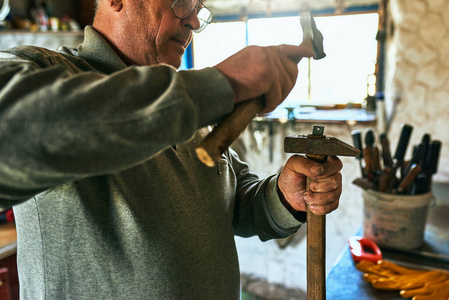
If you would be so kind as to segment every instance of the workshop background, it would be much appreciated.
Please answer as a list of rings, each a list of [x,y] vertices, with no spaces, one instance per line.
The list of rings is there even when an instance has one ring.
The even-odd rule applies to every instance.
[[[449,134],[446,127],[449,123],[449,109],[447,105],[449,98],[449,2],[444,0],[391,0],[386,2],[386,26],[385,77],[384,88],[387,122],[386,127],[392,150],[396,146],[403,123],[410,124],[414,127],[410,144],[419,144],[424,133],[431,133],[432,139],[441,140],[442,146],[438,171],[434,178],[436,182],[449,182],[449,151],[447,147],[449,143]],[[272,295],[273,299],[303,299],[300,292],[294,289],[306,291],[306,251],[305,228],[302,228],[290,245],[282,249],[275,240],[261,244],[256,238],[245,239],[237,238],[242,273],[247,290],[259,295]],[[353,180],[360,176],[358,161],[352,158],[340,157],[344,164],[343,173],[344,186],[339,209],[327,216],[326,237],[326,266],[328,272],[342,253],[342,249],[347,245],[348,237],[355,234],[363,225],[363,210],[362,189],[352,184]],[[254,138],[256,130],[261,129],[253,123],[244,134],[237,148],[249,163],[252,169],[263,175],[269,174],[279,169],[289,155],[283,153],[283,137],[292,134],[309,134],[313,128],[311,123],[275,124],[273,136],[274,142],[274,158],[272,163],[268,163],[269,133],[267,127],[263,146],[258,147]],[[351,131],[356,130],[364,131],[370,127],[380,134],[376,125],[350,122],[342,123],[323,123],[326,135],[334,136],[352,145]],[[411,157],[412,147],[409,147],[406,157]]]
[[[250,165],[251,169],[263,177],[278,171],[289,156],[283,152],[283,138],[288,135],[311,133],[313,125],[325,125],[325,134],[352,144],[351,131],[358,130],[374,129],[377,135],[386,131],[393,147],[397,144],[402,124],[406,123],[415,127],[409,144],[418,144],[425,133],[430,133],[432,138],[442,142],[438,172],[433,178],[435,182],[449,183],[449,135],[447,131],[449,124],[449,109],[446,104],[449,98],[449,2],[444,0],[304,0],[273,0],[269,1],[207,0],[207,6],[219,16],[252,12],[257,13],[269,10],[270,15],[278,11],[309,7],[316,10],[331,8],[330,12],[340,14],[354,6],[377,4],[381,15],[379,38],[382,63],[383,80],[378,86],[378,90],[384,93],[386,123],[378,124],[374,121],[363,122],[349,119],[337,122],[303,122],[299,120],[256,119],[232,146]],[[292,238],[276,241],[261,242],[256,238],[236,238],[240,260],[243,290],[254,297],[269,299],[304,299],[306,288],[306,257],[305,226]],[[351,182],[360,175],[360,167],[357,159],[342,157],[344,186],[339,209],[327,216],[327,240],[326,267],[329,272],[347,244],[348,237],[359,231],[362,225],[363,212],[362,189]],[[0,29],[0,50],[20,44],[34,44],[54,49],[60,45],[76,45],[82,41],[82,32],[77,28],[77,24],[82,27],[90,22],[92,4],[90,0],[68,1],[50,1],[55,15],[66,15],[67,26],[73,26],[69,32],[19,32],[9,29]],[[12,13],[25,14],[30,1],[24,0],[9,1]],[[412,150],[410,146],[405,157],[410,157]],[[375,117],[380,112],[371,112]]]

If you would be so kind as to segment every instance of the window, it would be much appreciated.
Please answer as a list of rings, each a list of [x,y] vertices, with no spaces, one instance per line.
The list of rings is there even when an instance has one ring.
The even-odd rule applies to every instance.
[[[284,107],[294,107],[300,105],[329,105],[355,103],[362,103],[367,96],[369,83],[373,86],[373,77],[377,55],[377,46],[376,35],[378,28],[378,13],[366,13],[362,14],[314,17],[317,26],[324,36],[324,48],[327,55],[323,60],[304,59],[298,64],[299,74],[297,84],[282,105]],[[302,40],[302,32],[298,16],[291,17],[265,18],[251,18],[246,22],[231,22],[213,23],[200,34],[194,36],[193,51],[194,68],[199,69],[214,65],[241,49],[247,45],[265,45],[289,44],[298,45]]]
[[[193,48],[194,69],[200,69],[215,65],[242,49],[247,45],[246,38],[246,26],[245,22],[227,22],[223,23],[215,23],[209,24],[204,31],[197,35],[194,35]]]

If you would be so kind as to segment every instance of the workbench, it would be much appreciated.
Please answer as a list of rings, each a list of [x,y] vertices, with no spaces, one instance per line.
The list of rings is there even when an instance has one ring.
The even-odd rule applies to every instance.
[[[429,209],[425,234],[424,235],[424,244],[416,249],[408,251],[400,251],[381,248],[384,259],[410,268],[423,269],[439,269],[449,271],[449,183],[433,183],[433,193],[435,197],[435,202]],[[356,269],[349,250],[349,246],[346,246],[343,250],[341,255],[327,277],[326,282],[326,288],[327,300],[330,300],[381,299],[395,300],[404,299],[399,296],[399,292],[389,292],[376,290],[368,283],[364,281],[362,277],[363,273]],[[362,229],[361,229],[353,235],[362,235]]]

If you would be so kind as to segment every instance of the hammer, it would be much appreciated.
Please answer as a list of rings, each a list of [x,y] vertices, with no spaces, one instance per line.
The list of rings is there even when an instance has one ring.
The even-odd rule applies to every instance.
[[[196,150],[198,158],[205,164],[210,167],[214,166],[224,152],[245,129],[251,121],[263,108],[265,100],[263,96],[261,96],[241,103],[235,106],[234,110],[223,119],[201,143]],[[317,60],[325,57],[323,46],[323,37],[321,33],[317,28],[312,16],[308,11],[301,16],[300,21],[303,32],[303,43],[310,44],[313,50],[313,58]]]
[[[307,300],[321,300],[326,299],[325,272],[325,215],[316,215],[307,207]],[[313,133],[308,135],[287,136],[284,140],[284,151],[287,153],[295,153],[306,154],[307,158],[320,163],[324,163],[328,155],[355,156],[359,155],[361,151],[335,138],[324,136],[324,126],[313,126]],[[310,190],[310,183],[311,179],[307,176],[306,191]]]

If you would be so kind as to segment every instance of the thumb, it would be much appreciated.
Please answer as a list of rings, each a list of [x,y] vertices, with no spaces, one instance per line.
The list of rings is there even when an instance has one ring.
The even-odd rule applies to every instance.
[[[324,170],[323,165],[313,161],[301,155],[294,155],[290,157],[290,158],[287,162],[285,167],[292,171],[296,173],[302,174],[308,177],[314,178],[318,177],[323,174]]]
[[[309,40],[302,42],[299,46],[289,45],[281,45],[279,48],[279,52],[284,55],[285,55],[292,61],[296,63],[296,64],[300,62],[303,57],[312,57],[314,53],[313,52],[313,48],[312,44],[310,40]]]

